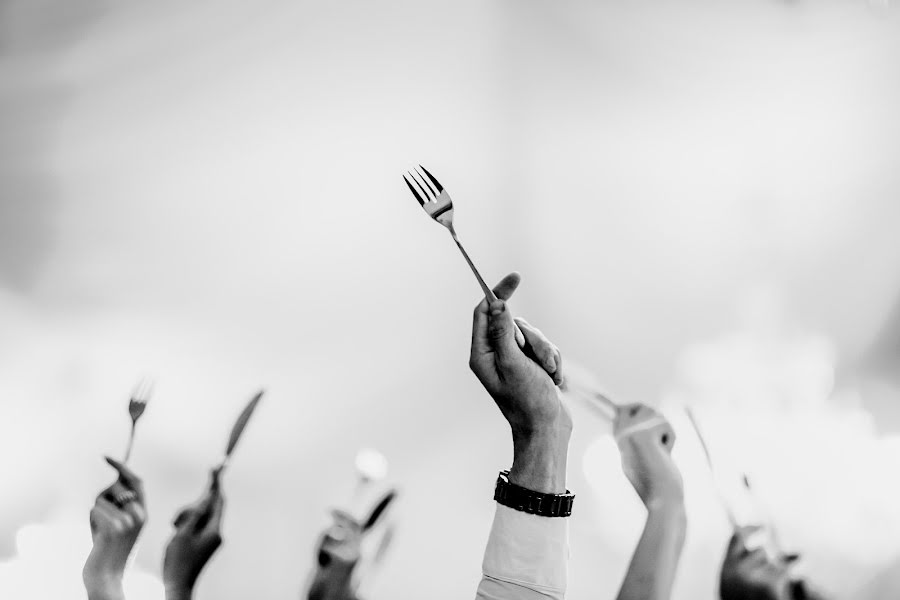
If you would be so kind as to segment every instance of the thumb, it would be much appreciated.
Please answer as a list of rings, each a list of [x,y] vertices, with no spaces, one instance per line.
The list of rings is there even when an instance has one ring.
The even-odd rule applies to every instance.
[[[521,352],[516,339],[516,327],[506,302],[498,299],[489,305],[488,337],[490,344],[501,362],[510,362]]]
[[[221,465],[212,470],[210,473],[210,482],[209,489],[211,493],[216,494],[220,493],[221,488],[220,475],[225,466]]]

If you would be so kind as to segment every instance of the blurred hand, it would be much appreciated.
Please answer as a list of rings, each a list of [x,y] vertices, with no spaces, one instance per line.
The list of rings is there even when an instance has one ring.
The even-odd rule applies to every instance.
[[[642,404],[630,404],[619,408],[614,424],[613,431],[620,449],[623,471],[648,510],[656,510],[668,507],[678,507],[683,505],[683,483],[681,474],[671,457],[671,452],[675,442],[675,434],[670,424],[654,409]]]
[[[222,543],[221,526],[224,504],[219,481],[220,469],[212,470],[210,485],[207,491],[199,501],[181,510],[174,520],[175,533],[166,548],[163,567],[163,577],[167,600],[186,600],[191,598],[196,581],[201,571]]]
[[[795,596],[795,591],[802,591],[802,587],[792,585],[790,577],[790,566],[796,559],[796,555],[787,556],[777,561],[772,561],[763,548],[751,550],[747,547],[746,539],[753,533],[761,529],[760,526],[740,527],[732,536],[727,549],[720,576],[720,597],[724,600],[792,600]]]
[[[367,536],[377,535],[378,525],[385,522],[388,509],[397,497],[397,490],[391,488],[370,508],[367,517],[356,516],[344,510],[336,509],[332,511],[333,521],[320,538],[317,554],[317,563],[308,591],[307,600],[357,600],[358,589],[364,578],[371,575],[390,545],[391,527],[383,530],[380,538],[372,538],[369,542],[376,542],[375,546],[370,545],[364,551],[364,544]]]
[[[517,327],[507,304],[520,282],[519,274],[514,273],[505,277],[493,290],[499,299],[490,305],[484,298],[474,310],[472,339],[469,365],[511,426],[514,444],[514,459],[510,474],[511,482],[526,488],[546,493],[561,493],[565,491],[565,465],[572,424],[571,416],[561,399],[557,384],[563,381],[561,357],[558,349],[539,331],[523,320],[518,321],[524,340],[517,341]]]
[[[118,480],[99,494],[90,513],[90,525],[94,544],[83,568],[83,580],[90,600],[118,600],[124,598],[122,590],[122,579],[127,561],[147,517],[142,481],[127,467],[114,459],[104,458],[118,473]]]
[[[319,543],[317,555],[317,566],[306,600],[356,600],[352,584],[353,572],[361,558],[360,554],[363,529],[360,523],[349,514],[339,510],[332,511],[333,522],[323,535]]]

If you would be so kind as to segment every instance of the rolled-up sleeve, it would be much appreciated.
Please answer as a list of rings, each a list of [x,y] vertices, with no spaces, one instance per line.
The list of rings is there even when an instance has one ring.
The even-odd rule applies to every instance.
[[[495,516],[485,552],[482,568],[483,577],[478,587],[476,600],[563,600],[567,588],[568,544],[568,518],[542,517],[519,511],[497,504]]]

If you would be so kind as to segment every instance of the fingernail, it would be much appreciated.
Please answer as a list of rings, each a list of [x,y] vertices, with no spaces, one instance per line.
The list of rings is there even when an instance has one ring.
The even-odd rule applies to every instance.
[[[498,300],[491,303],[490,307],[491,315],[496,316],[500,315],[505,309],[505,304],[502,300]]]

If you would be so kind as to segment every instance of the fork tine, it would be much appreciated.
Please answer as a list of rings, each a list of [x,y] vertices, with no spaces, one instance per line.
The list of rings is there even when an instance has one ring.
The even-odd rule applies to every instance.
[[[419,167],[426,173],[428,177],[437,189],[438,194],[442,192],[443,188],[436,178],[426,169],[420,163]]]
[[[434,197],[427,192],[425,188],[416,176],[411,172],[410,175],[417,186],[422,192],[422,193],[428,201],[434,201]]]
[[[153,382],[146,378],[142,378],[134,388],[132,394],[132,399],[142,403],[146,403],[153,391]]]
[[[432,186],[428,181],[427,178],[416,170],[416,173],[419,177],[426,185],[434,198],[441,192],[435,190]]]
[[[406,175],[403,176],[405,182],[420,204],[424,207],[425,202],[416,190],[408,180]]]

